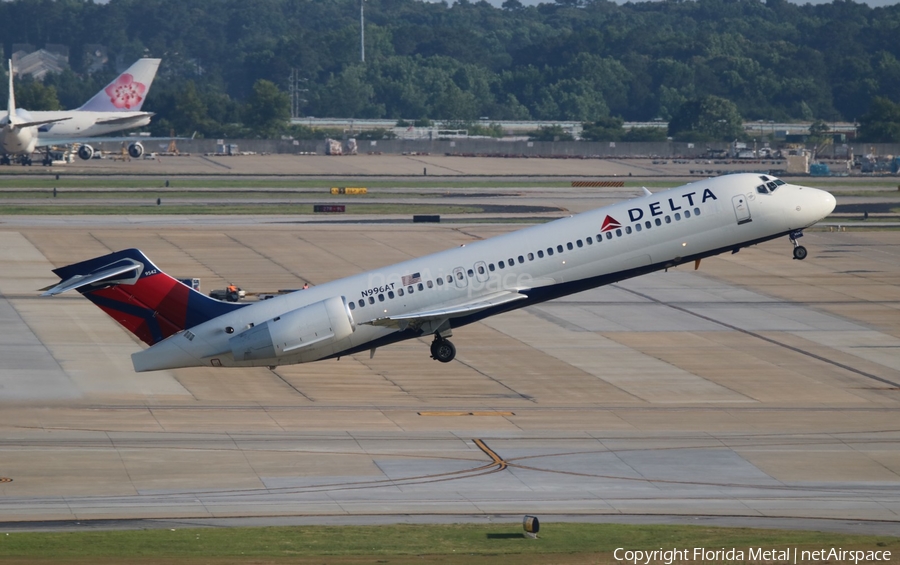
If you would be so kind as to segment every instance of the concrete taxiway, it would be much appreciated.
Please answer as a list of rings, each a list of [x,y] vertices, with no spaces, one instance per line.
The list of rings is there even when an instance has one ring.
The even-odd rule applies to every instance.
[[[34,225],[28,217],[2,217],[0,233],[0,478],[0,521],[216,518],[278,516],[325,522],[373,518],[402,521],[418,516],[439,520],[536,514],[545,519],[595,519],[599,516],[710,516],[765,525],[778,518],[874,521],[889,529],[900,519],[900,232],[807,232],[808,260],[791,261],[788,241],[776,241],[717,258],[609,286],[490,319],[456,331],[457,360],[445,366],[429,359],[427,338],[336,361],[268,369],[192,369],[134,374],[129,355],[142,345],[80,295],[40,298],[35,290],[57,281],[49,269],[125,247],[138,246],[172,276],[201,278],[205,291],[233,282],[249,290],[264,291],[315,284],[519,228],[507,225],[310,225],[264,220],[231,223],[217,216],[125,225],[100,218]]]

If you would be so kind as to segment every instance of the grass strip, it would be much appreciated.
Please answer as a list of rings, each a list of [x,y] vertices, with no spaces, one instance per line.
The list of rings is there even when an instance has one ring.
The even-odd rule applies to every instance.
[[[221,558],[291,558],[332,557],[315,562],[324,563],[359,562],[358,558],[372,559],[403,556],[464,556],[468,559],[477,556],[493,558],[497,562],[513,562],[501,557],[516,555],[515,563],[526,562],[517,556],[564,555],[594,558],[599,554],[611,554],[616,548],[639,549],[680,548],[735,549],[797,547],[811,549],[835,547],[891,551],[894,556],[900,548],[900,538],[881,536],[861,536],[820,532],[669,525],[628,525],[618,524],[544,523],[538,540],[523,539],[519,524],[481,525],[460,524],[446,525],[325,526],[243,528],[170,529],[50,533],[4,532],[0,526],[0,557],[70,560],[74,559],[97,560],[147,558],[204,558],[209,563]]]
[[[93,205],[89,204],[69,206],[53,205],[0,205],[0,215],[193,215],[314,215],[313,204],[258,203],[188,204],[155,205],[155,202],[142,205]],[[413,204],[370,203],[372,204],[347,204],[345,214],[363,214],[368,215],[391,214],[461,214],[484,213],[485,209],[477,206]],[[341,217],[342,213],[315,213],[315,215]]]

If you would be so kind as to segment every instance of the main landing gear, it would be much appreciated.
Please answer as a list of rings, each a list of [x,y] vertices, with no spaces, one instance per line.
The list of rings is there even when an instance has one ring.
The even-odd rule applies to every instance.
[[[790,233],[788,238],[794,247],[793,252],[793,258],[797,260],[802,260],[806,258],[808,254],[807,249],[799,244],[797,240],[798,239],[803,236],[802,230],[797,230]]]
[[[431,357],[443,363],[447,363],[453,360],[456,354],[456,348],[449,340],[442,338],[439,334],[435,334],[435,338],[431,345]]]

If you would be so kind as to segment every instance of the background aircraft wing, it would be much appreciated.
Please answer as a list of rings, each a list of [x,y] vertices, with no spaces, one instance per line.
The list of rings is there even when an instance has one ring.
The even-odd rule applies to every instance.
[[[133,136],[125,137],[121,136],[117,137],[82,137],[56,138],[40,137],[40,132],[37,140],[36,147],[40,147],[68,145],[76,144],[117,143],[124,143],[128,144],[138,142],[142,144],[146,142],[169,142],[173,140],[178,141],[192,139],[185,137],[141,137]]]
[[[483,296],[471,301],[456,305],[380,318],[366,323],[376,326],[397,326],[402,328],[408,326],[416,326],[430,321],[460,317],[492,307],[528,298],[525,294],[509,291],[501,291],[489,295]]]

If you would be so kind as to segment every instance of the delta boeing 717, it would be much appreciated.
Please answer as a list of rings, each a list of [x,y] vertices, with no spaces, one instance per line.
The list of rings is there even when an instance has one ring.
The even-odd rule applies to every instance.
[[[225,367],[278,366],[330,359],[387,346],[403,340],[432,335],[431,357],[445,363],[453,360],[457,351],[449,339],[454,330],[494,315],[686,263],[698,264],[701,259],[786,236],[793,246],[793,259],[805,259],[807,250],[797,242],[803,231],[833,212],[836,198],[823,190],[791,184],[767,174],[734,174],[696,182],[653,194],[645,189],[642,197],[447,250],[254,303],[232,303],[214,300],[170,277],[137,249],[128,249],[53,270],[62,282],[43,293],[51,296],[75,289],[150,346],[131,356],[137,372],[197,366]]]

